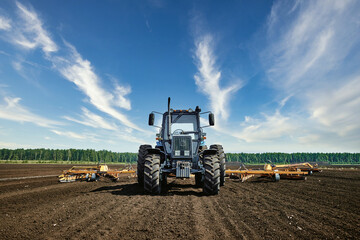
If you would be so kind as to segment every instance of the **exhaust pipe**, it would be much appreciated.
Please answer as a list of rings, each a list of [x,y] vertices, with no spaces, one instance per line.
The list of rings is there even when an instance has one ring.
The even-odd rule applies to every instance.
[[[168,101],[168,139],[172,138],[171,137],[171,120],[170,107],[170,103],[171,99],[169,96]]]

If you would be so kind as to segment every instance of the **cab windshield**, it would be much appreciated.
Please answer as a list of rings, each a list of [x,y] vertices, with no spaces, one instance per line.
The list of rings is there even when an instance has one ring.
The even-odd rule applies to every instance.
[[[194,131],[198,132],[198,124],[197,119],[195,114],[176,113],[172,113],[174,114],[171,114],[172,121],[171,128],[171,134],[175,134],[176,135],[181,134],[181,129],[185,132]],[[163,135],[164,139],[168,139],[167,133],[168,129],[168,115],[164,113]],[[196,139],[198,138],[198,134],[191,133],[192,139]]]

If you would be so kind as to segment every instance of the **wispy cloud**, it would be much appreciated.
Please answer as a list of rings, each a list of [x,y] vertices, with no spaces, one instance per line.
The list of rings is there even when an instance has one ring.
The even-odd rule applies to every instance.
[[[268,108],[265,113],[256,114],[252,116],[246,116],[243,122],[233,125],[222,124],[217,130],[241,140],[243,144],[263,144],[276,147],[285,142],[295,149],[305,148],[314,151],[317,146],[322,149],[345,149],[354,151],[359,142],[356,137],[360,134],[360,112],[355,110],[360,108],[360,71],[357,66],[360,61],[360,23],[360,3],[352,0],[328,2],[318,1],[275,1],[267,20],[266,36],[267,43],[265,49],[260,55],[268,79],[275,90],[278,106],[274,109]],[[198,72],[195,76],[196,83],[201,91],[210,98],[211,106],[220,117],[229,116],[229,109],[223,106],[229,101],[222,101],[230,96],[237,90],[237,86],[220,89],[219,84],[221,77],[220,67],[216,65],[216,57],[213,52],[213,44],[211,36],[205,36],[196,40],[196,53]],[[257,151],[262,151],[260,146]]]
[[[68,131],[50,130],[54,133],[60,136],[64,136],[70,138],[79,139],[83,140],[81,139],[87,139],[88,137],[89,136],[79,134],[74,132]]]
[[[34,145],[28,144],[22,144],[11,142],[1,142],[0,140],[0,148],[16,149],[19,148],[34,148],[39,147]]]
[[[104,141],[107,139],[111,138],[115,141],[120,139],[124,141],[142,144],[145,142],[142,138],[138,138],[131,128],[118,126],[114,123],[107,120],[83,107],[81,116],[79,116],[80,120],[68,116],[64,116],[64,118],[70,121],[87,126],[94,128],[108,130],[103,133],[99,134],[98,138],[104,137]]]
[[[13,37],[12,41],[17,44],[25,48],[32,49],[37,47],[41,47],[43,51],[47,54],[53,52],[57,52],[58,48],[54,41],[51,38],[49,33],[44,29],[43,24],[36,12],[26,7],[22,3],[16,2],[18,9],[19,16],[23,19],[23,24],[19,26]]]
[[[316,94],[317,98],[312,98],[311,106],[310,104],[309,109],[312,118],[329,128],[329,130],[337,133],[341,136],[345,136],[356,131],[360,134],[360,112],[357,110],[360,109],[360,75],[342,84],[337,88],[329,90],[326,92],[311,92],[311,94]]]
[[[102,117],[89,111],[87,108],[83,107],[82,109],[83,115],[81,116],[81,120],[78,120],[71,117],[65,116],[64,118],[70,121],[71,121],[88,126],[95,128],[101,128],[109,130],[118,130],[118,127],[113,123],[108,122]]]
[[[114,87],[112,91],[106,90],[102,85],[102,80],[95,72],[94,68],[89,60],[85,59],[77,52],[76,48],[69,43],[64,42],[65,47],[62,52],[69,52],[68,56],[59,54],[59,47],[52,38],[50,33],[44,28],[44,24],[37,13],[33,10],[31,6],[27,7],[19,2],[16,2],[20,19],[15,25],[16,26],[8,35],[10,42],[23,48],[32,49],[41,48],[45,54],[45,58],[52,63],[54,69],[60,73],[67,80],[74,83],[78,88],[82,92],[88,97],[89,102],[99,110],[118,120],[126,127],[141,131],[145,131],[135,124],[124,114],[118,109],[131,110],[131,103],[128,96],[131,92],[131,87],[121,85],[116,81],[114,81]],[[13,61],[13,67],[22,75],[22,66],[20,61]]]
[[[338,141],[349,140],[354,136],[354,132],[360,133],[360,113],[354,109],[360,109],[360,72],[357,64],[360,60],[359,50],[360,36],[359,26],[360,12],[360,4],[356,1],[298,1],[291,3],[284,1],[275,1],[267,22],[268,46],[260,57],[264,60],[267,75],[272,85],[285,100],[288,95],[296,101],[297,108],[290,110],[297,112],[296,117],[304,123],[304,127],[314,130],[312,134],[298,137],[299,142],[320,140],[331,142],[325,136],[329,137],[334,132],[339,136]],[[268,123],[270,119],[266,116],[263,120],[262,126],[270,131],[274,127]],[[288,122],[295,122],[289,111],[282,114]],[[263,131],[258,128],[253,130],[249,136],[254,138]],[[287,133],[292,134],[298,133],[299,127]],[[244,130],[242,134],[250,133]],[[285,120],[281,117],[278,122]],[[332,144],[337,142],[331,140]]]
[[[127,110],[131,110],[131,105],[130,100],[125,96],[131,93],[131,89],[130,87],[120,86],[119,84],[115,84],[114,95],[114,104],[119,107]]]
[[[22,63],[19,61],[13,61],[12,64],[13,67],[17,72],[22,73],[22,68],[23,70]]]
[[[11,23],[10,19],[6,18],[7,17],[0,16],[0,30],[7,30],[11,29]]]
[[[70,50],[70,54],[67,58],[61,57],[55,57],[51,59],[55,69],[56,69],[61,73],[63,77],[72,82],[87,96],[89,97],[89,102],[101,111],[108,114],[119,121],[126,126],[140,131],[144,131],[129,120],[127,116],[116,109],[116,107],[120,107],[129,110],[131,109],[130,101],[124,97],[130,93],[130,88],[121,87],[120,85],[116,85],[114,93],[105,90],[101,85],[101,81],[95,72],[90,62],[82,57],[70,43],[66,43],[66,44]]]
[[[284,9],[293,8],[282,1],[277,1],[274,5],[272,12],[275,11],[274,15],[282,19],[276,24],[269,25],[277,34],[269,36],[269,42],[270,46],[266,51],[265,56],[267,60],[266,64],[268,76],[275,86],[289,92],[297,92],[303,88],[311,86],[319,82],[328,82],[330,77],[326,75],[330,73],[335,69],[338,70],[353,48],[359,41],[358,36],[358,32],[359,25],[354,21],[360,15],[357,11],[360,6],[354,6],[353,1],[330,2],[317,1],[301,2],[301,9],[289,15]],[[300,4],[296,1],[295,5]]]
[[[0,118],[23,123],[28,122],[42,127],[46,127],[48,128],[53,127],[57,125],[63,125],[60,122],[48,119],[41,116],[33,113],[20,104],[20,102],[21,98],[18,98],[4,97],[4,104],[0,104]]]
[[[269,115],[263,114],[264,119],[255,119],[248,116],[245,117],[245,121],[240,124],[242,129],[240,132],[232,131],[232,135],[247,142],[260,142],[273,141],[281,138],[285,136],[291,136],[293,132],[298,128],[292,121],[289,117],[284,116],[277,110],[273,115]]]
[[[241,86],[239,82],[233,83],[226,87],[222,87],[220,82],[221,78],[221,72],[216,64],[216,57],[213,52],[213,40],[211,35],[203,35],[205,36],[198,37],[195,41],[196,50],[195,53],[195,58],[198,71],[194,76],[196,85],[198,86],[199,91],[206,95],[209,98],[211,107],[213,110],[214,114],[224,120],[226,120],[229,116],[229,110],[228,106],[231,95],[237,91]]]

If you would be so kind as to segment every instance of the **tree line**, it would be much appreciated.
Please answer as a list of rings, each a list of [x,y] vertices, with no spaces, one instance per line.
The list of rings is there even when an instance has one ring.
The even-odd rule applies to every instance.
[[[36,160],[40,161],[42,160],[46,161],[50,160],[55,161],[76,161],[97,162],[101,161],[108,162],[133,163],[137,161],[137,153],[123,152],[122,153],[105,150],[97,151],[93,149],[46,149],[42,148],[38,149],[4,149],[0,149],[0,160]],[[245,164],[249,163],[258,164],[269,162],[276,163],[316,162],[335,164],[360,164],[360,153],[226,153],[226,160],[229,162],[241,162]]]
[[[96,162],[103,161],[108,162],[112,162],[129,163],[137,161],[137,153],[125,152],[121,153],[104,150],[97,151],[93,149],[43,149],[45,148],[37,149],[20,149],[22,148],[13,150],[9,149],[0,149],[0,160],[31,160],[46,161],[50,160],[55,161],[77,161]]]

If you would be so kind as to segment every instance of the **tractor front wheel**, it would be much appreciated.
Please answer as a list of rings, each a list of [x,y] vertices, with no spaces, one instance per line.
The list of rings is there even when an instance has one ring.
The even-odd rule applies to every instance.
[[[144,190],[149,193],[154,194],[160,194],[161,192],[161,187],[162,183],[160,177],[160,155],[158,154],[148,153],[145,158],[144,173]]]
[[[203,156],[205,157],[203,158],[205,171],[204,180],[203,190],[204,194],[209,195],[214,195],[218,194],[220,187],[220,162],[218,157],[217,154],[208,154]]]
[[[211,145],[210,148],[211,149],[217,150],[217,154],[220,162],[220,186],[224,186],[225,184],[225,177],[226,163],[226,158],[222,145],[216,144],[215,145]]]
[[[139,148],[138,154],[137,171],[137,177],[139,185],[142,186],[144,185],[144,170],[145,158],[148,149],[152,148],[152,146],[150,145],[141,145]]]

